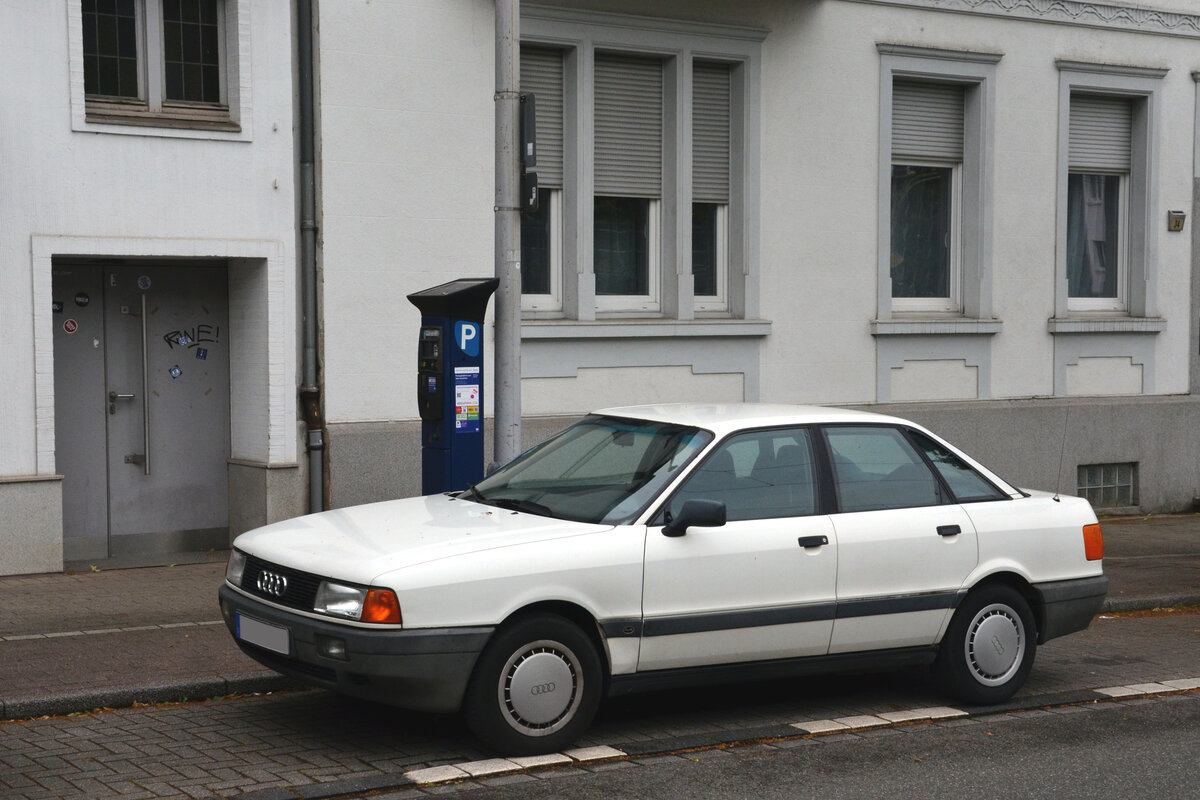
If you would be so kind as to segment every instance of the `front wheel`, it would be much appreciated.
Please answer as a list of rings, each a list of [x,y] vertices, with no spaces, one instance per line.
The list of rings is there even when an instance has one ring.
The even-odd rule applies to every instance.
[[[529,755],[555,752],[575,741],[591,723],[601,700],[602,665],[594,643],[583,631],[565,619],[552,615],[528,616],[501,630],[483,652],[470,682],[464,704],[467,725],[484,744],[505,755]]]
[[[955,613],[941,644],[934,668],[936,678],[946,692],[960,701],[977,705],[995,704],[1009,699],[1024,683],[1032,667],[1036,649],[1036,624],[1027,602],[1017,590],[1000,583],[972,590]]]

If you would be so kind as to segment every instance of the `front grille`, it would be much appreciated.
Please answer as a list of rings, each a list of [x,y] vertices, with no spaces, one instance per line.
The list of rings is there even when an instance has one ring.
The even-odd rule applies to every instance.
[[[322,577],[267,562],[252,556],[247,555],[241,586],[244,591],[270,602],[303,611],[312,611]],[[286,579],[286,588],[280,596],[259,588],[259,579],[264,570]]]

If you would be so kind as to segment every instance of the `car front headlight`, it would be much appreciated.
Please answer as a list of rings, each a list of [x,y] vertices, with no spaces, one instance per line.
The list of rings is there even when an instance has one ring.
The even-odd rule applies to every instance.
[[[225,577],[230,584],[240,588],[246,563],[246,555],[238,550],[232,550],[230,554]]]
[[[357,621],[385,624],[402,624],[398,600],[394,592],[388,589],[365,588],[336,583],[331,581],[322,581],[318,589],[313,608],[315,612]]]

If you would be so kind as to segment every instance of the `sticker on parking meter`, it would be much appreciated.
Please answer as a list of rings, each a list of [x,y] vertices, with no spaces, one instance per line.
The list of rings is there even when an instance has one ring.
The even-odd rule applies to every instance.
[[[454,336],[459,349],[468,357],[475,358],[480,355],[480,327],[477,323],[460,321],[455,323]]]
[[[177,365],[171,367],[168,371],[173,379],[178,379],[183,373],[182,369]]]
[[[456,407],[455,426],[455,433],[477,433],[481,431],[481,414],[480,407],[481,393],[480,378],[481,369],[477,367],[455,367],[455,403]]]

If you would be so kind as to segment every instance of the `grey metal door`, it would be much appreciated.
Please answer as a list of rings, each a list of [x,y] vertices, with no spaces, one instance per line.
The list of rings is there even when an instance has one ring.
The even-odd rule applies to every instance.
[[[228,543],[229,371],[227,273],[224,266],[134,264],[71,269],[70,280],[87,282],[93,269],[102,293],[99,333],[80,344],[60,324],[55,335],[63,341],[64,371],[73,369],[72,361],[88,369],[59,375],[60,350],[56,342],[56,434],[59,468],[64,477],[64,539],[66,560],[176,553],[223,547]],[[72,474],[86,470],[105,477],[106,493],[103,527],[97,519],[95,477]],[[80,453],[74,440],[96,442],[95,402],[100,401],[103,450]],[[55,296],[68,303],[67,268],[55,271]],[[97,354],[102,352],[102,386],[95,387]],[[74,486],[87,486],[88,490],[77,495]]]

